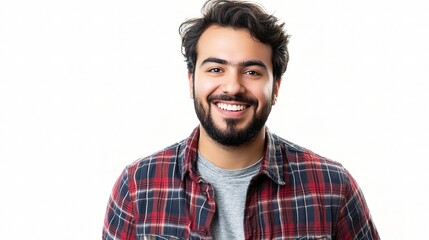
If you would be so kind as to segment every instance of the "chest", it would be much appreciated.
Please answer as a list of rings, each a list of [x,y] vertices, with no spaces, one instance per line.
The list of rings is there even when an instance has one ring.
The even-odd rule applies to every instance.
[[[278,185],[267,179],[260,179],[251,182],[245,194],[244,208],[242,217],[245,239],[330,239],[333,232],[333,223],[337,215],[341,197],[325,186],[295,185]],[[196,182],[189,180],[174,184],[165,188],[147,189],[137,192],[135,199],[137,236],[157,236],[169,238],[188,239],[210,239],[212,222],[217,211],[216,198],[216,193],[212,185],[202,182]],[[224,198],[228,203],[228,195],[224,194]],[[232,199],[235,194],[231,194]]]

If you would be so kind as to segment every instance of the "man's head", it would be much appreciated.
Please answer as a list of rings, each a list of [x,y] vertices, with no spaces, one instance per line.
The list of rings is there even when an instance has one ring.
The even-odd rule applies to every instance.
[[[279,89],[281,76],[285,72],[288,58],[287,49],[287,42],[288,38],[283,29],[283,24],[279,24],[276,18],[266,13],[257,5],[235,1],[209,1],[203,6],[203,18],[189,20],[181,25],[182,44],[188,67],[190,87],[197,115],[205,132],[214,140],[224,146],[231,147],[244,145],[256,137],[264,126]]]
[[[286,70],[289,58],[287,46],[289,37],[284,30],[284,23],[279,22],[276,17],[265,12],[261,6],[256,4],[243,1],[225,0],[209,0],[203,5],[202,12],[203,16],[199,18],[190,19],[184,22],[180,25],[179,32],[182,38],[182,52],[186,60],[189,73],[193,73],[198,53],[197,44],[199,39],[204,31],[210,26],[215,24],[225,27],[230,27],[236,29],[245,29],[256,39],[263,43],[271,46],[272,52],[273,75],[276,80],[280,80]]]

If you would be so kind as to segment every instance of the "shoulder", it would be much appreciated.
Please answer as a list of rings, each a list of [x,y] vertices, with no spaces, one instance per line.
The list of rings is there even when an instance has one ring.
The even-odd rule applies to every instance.
[[[326,182],[341,184],[341,185],[349,183],[351,177],[348,171],[344,168],[342,164],[336,161],[320,155],[306,148],[284,139],[274,134],[273,137],[277,143],[284,149],[283,164],[286,169],[286,174],[293,175],[305,176],[309,179]]]
[[[168,175],[169,170],[177,168],[177,164],[181,164],[178,160],[181,154],[181,150],[185,147],[184,145],[185,140],[173,144],[161,150],[155,152],[148,156],[140,158],[136,160],[132,163],[126,166],[126,170],[129,176],[133,176],[135,178],[139,178],[154,177],[157,175],[163,175],[163,172],[168,171],[166,172]]]

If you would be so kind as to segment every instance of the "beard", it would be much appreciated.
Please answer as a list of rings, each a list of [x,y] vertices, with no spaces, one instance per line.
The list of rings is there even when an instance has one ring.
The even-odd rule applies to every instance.
[[[258,106],[256,99],[246,98],[241,95],[237,95],[233,96],[225,95],[213,96],[211,95],[207,98],[208,106],[207,112],[204,108],[204,106],[201,100],[195,96],[195,89],[194,91],[194,106],[196,114],[203,128],[212,139],[218,143],[226,147],[238,147],[244,145],[254,139],[264,126],[271,111],[271,107],[270,100],[262,106],[261,113],[257,114],[256,110]],[[224,119],[226,125],[226,129],[220,129],[214,122],[212,114],[212,106],[211,102],[214,100],[237,101],[246,103],[254,107],[254,116],[250,123],[247,124],[244,128],[240,129],[236,126],[239,124],[240,120],[229,118]]]

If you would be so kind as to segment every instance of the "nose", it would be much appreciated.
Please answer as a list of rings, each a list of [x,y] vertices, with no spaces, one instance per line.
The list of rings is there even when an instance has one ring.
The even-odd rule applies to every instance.
[[[233,95],[239,94],[244,92],[245,89],[242,83],[241,74],[240,74],[236,71],[230,71],[223,81],[221,88],[222,92],[226,94]]]

